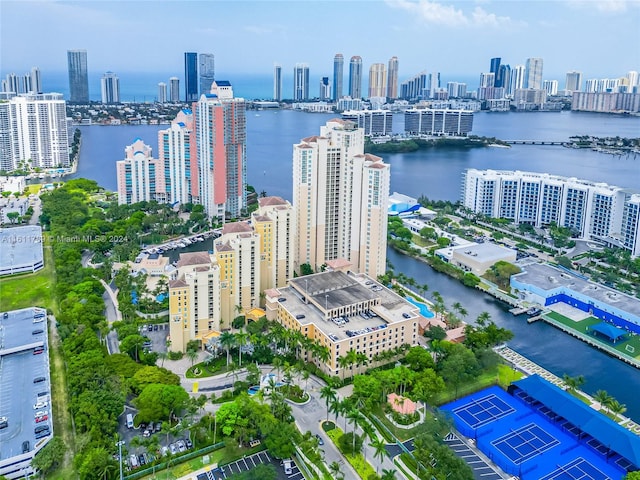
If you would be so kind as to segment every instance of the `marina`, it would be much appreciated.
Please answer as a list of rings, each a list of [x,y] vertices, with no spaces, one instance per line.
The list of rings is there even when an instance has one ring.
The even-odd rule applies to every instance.
[[[146,254],[163,254],[171,250],[181,249],[191,245],[200,243],[210,238],[218,238],[221,234],[221,229],[219,228],[186,237],[176,239],[157,245],[147,246],[143,246],[141,253]]]

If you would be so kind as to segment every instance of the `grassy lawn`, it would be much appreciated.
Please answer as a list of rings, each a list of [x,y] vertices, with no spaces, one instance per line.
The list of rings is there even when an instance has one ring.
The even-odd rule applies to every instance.
[[[67,406],[69,403],[68,392],[66,386],[66,372],[61,350],[61,342],[54,324],[49,326],[50,362],[50,368],[52,395],[53,400],[52,404],[54,424],[54,431],[56,435],[61,437],[67,449],[63,465],[55,471],[51,478],[54,480],[62,480],[75,477],[73,469],[73,460],[75,449],[75,440],[72,429],[72,420],[70,412]]]
[[[454,400],[475,392],[497,383],[498,376],[498,372],[497,368],[483,373],[477,377],[473,381],[459,386],[456,393],[455,388],[450,387],[436,395],[433,400],[432,403],[439,406],[450,402]]]
[[[614,344],[605,340],[601,337],[596,337],[588,333],[588,328],[601,322],[599,318],[590,317],[580,321],[574,321],[556,312],[549,312],[546,316],[576,331],[589,336],[592,340],[615,349],[621,353],[632,358],[640,359],[640,335],[627,335],[626,340]]]
[[[4,278],[0,280],[0,295],[2,298],[2,310],[15,310],[37,306],[42,307],[56,311],[54,290],[55,278],[54,262],[50,246],[44,246],[44,268],[37,272]]]
[[[497,377],[498,385],[505,389],[512,383],[522,378],[524,375],[523,373],[512,368],[506,365],[498,365],[497,372]]]
[[[185,374],[187,378],[204,378],[223,373],[227,372],[226,355],[223,355],[208,364],[204,362],[196,364],[189,368]],[[199,369],[200,373],[196,375],[193,371],[198,371]]]
[[[428,248],[435,245],[436,244],[432,241],[428,240],[424,240],[420,235],[414,234],[413,234],[412,238],[412,242],[417,245],[421,247]]]
[[[375,471],[371,465],[364,458],[362,454],[358,453],[357,455],[344,454],[345,457],[357,473],[361,479],[368,479],[371,475],[375,475]],[[326,433],[340,451],[338,441],[343,434],[340,428],[336,427]]]

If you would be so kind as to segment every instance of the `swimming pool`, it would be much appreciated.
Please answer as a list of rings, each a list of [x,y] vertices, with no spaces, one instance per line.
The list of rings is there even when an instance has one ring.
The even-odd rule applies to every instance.
[[[421,315],[425,317],[426,318],[432,318],[436,315],[432,312],[431,312],[426,304],[417,301],[412,297],[408,295],[404,298],[411,303],[419,307]]]

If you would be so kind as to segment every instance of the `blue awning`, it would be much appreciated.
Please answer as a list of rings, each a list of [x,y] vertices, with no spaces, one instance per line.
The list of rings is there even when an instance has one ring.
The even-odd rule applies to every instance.
[[[604,415],[594,410],[590,406],[554,385],[548,382],[537,375],[533,375],[513,383],[531,397],[545,405],[556,414],[564,418],[584,432],[597,440],[612,451],[616,452],[633,464],[636,468],[640,468],[640,437],[626,429]]]
[[[613,342],[615,342],[626,335],[626,331],[615,326],[604,322],[599,323],[594,325],[587,328],[588,332],[594,331],[603,335],[609,338]]]

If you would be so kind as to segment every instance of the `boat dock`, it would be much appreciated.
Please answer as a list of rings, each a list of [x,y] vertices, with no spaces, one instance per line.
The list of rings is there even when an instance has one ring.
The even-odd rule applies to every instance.
[[[538,316],[534,316],[527,319],[527,323],[529,323],[530,324],[542,319],[542,316],[540,315],[536,315]]]
[[[520,315],[526,312],[529,309],[526,307],[514,307],[509,310],[509,312],[516,316]]]

